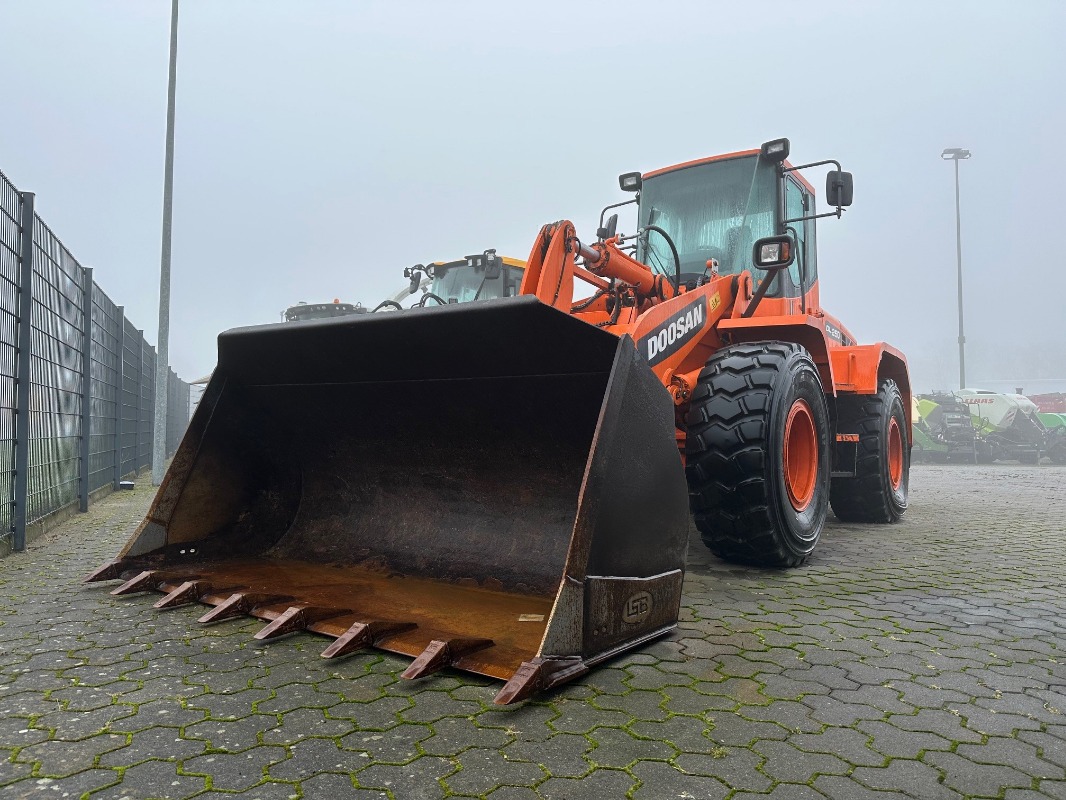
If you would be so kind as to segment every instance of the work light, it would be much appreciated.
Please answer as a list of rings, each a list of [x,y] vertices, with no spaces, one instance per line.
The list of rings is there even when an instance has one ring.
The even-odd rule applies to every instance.
[[[623,191],[634,192],[639,191],[642,185],[641,174],[637,172],[623,174],[619,176],[619,183],[620,187]]]
[[[783,161],[788,157],[790,149],[790,143],[786,137],[781,139],[768,141],[762,145],[761,152],[763,157],[772,162],[779,162]]]

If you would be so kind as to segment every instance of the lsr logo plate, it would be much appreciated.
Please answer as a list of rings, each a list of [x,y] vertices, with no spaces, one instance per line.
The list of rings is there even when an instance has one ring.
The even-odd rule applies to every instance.
[[[630,624],[636,624],[644,621],[651,613],[653,606],[652,595],[646,591],[641,591],[629,597],[624,605],[622,617],[623,622]]]
[[[638,348],[652,366],[666,359],[678,351],[688,342],[697,337],[707,320],[707,298],[701,297],[696,301],[685,306],[638,340]],[[721,302],[718,293],[711,300],[713,309]]]

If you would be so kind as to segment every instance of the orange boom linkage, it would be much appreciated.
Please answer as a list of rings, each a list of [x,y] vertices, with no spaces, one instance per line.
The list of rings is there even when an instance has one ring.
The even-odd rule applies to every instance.
[[[819,307],[815,222],[851,203],[851,176],[836,166],[826,181],[831,212],[816,214],[812,188],[785,159],[787,139],[752,150],[620,178],[621,187],[637,194],[637,234],[618,236],[615,215],[586,246],[568,221],[545,226],[536,240],[517,297],[238,329],[220,334],[218,365],[147,516],[120,554],[87,580],[124,579],[114,594],[162,591],[159,609],[197,602],[215,607],[199,619],[208,624],[245,614],[266,620],[260,640],[306,630],[336,638],[321,656],[335,659],[373,646],[415,659],[402,677],[418,679],[450,666],[504,680],[495,702],[511,703],[579,676],[596,664],[673,629],[677,622],[691,513],[707,547],[726,560],[776,566],[798,565],[814,550],[830,507],[844,521],[893,522],[907,509],[910,391],[904,356],[885,344],[858,345],[846,327]],[[575,298],[576,280],[591,285],[591,296]]]

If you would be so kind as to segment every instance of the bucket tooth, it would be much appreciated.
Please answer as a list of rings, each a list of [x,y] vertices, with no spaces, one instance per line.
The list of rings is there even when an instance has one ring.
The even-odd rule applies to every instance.
[[[117,596],[152,590],[156,589],[163,582],[164,578],[157,570],[145,570],[111,591],[110,594]]]
[[[416,679],[439,671],[452,665],[463,657],[478,651],[486,649],[494,645],[493,641],[489,639],[455,638],[447,640],[433,640],[400,677],[407,679]]]
[[[232,586],[222,588],[213,586],[207,581],[194,579],[186,581],[154,604],[155,608],[162,610],[176,607],[196,602],[208,594],[220,594],[224,592],[232,592],[242,587]]]
[[[494,698],[494,704],[504,705],[523,700],[539,692],[567,682],[587,673],[589,669],[580,658],[547,659],[539,657],[523,663]]]
[[[110,580],[119,578],[121,574],[127,567],[127,562],[120,559],[105,563],[89,574],[83,580],[84,583],[89,583]]]
[[[368,622],[356,622],[320,654],[324,658],[336,658],[372,646],[377,642],[383,639],[396,634],[411,630],[417,627],[415,623],[379,620]]]
[[[162,610],[188,604],[197,601],[201,593],[206,586],[202,581],[190,580],[185,582],[156,602],[154,608]]]
[[[198,619],[199,623],[210,623],[244,615],[250,612],[258,606],[291,601],[294,599],[291,595],[256,593],[234,592],[224,601]]]
[[[295,605],[289,607],[265,627],[255,634],[254,638],[261,640],[267,640],[277,638],[286,634],[306,629],[312,623],[326,619],[351,613],[349,609],[340,609],[328,607],[305,605]]]

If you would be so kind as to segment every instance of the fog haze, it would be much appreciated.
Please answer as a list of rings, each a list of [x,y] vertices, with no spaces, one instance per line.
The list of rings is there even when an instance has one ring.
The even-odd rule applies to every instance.
[[[855,204],[841,219],[819,222],[821,301],[864,342],[888,340],[908,354],[916,390],[958,386],[954,178],[943,148],[967,147],[974,156],[961,164],[968,384],[1014,381],[1028,390],[1066,390],[1066,278],[1056,244],[1065,213],[1062,156],[1065,3],[1058,2],[661,3],[480,3],[182,0],[179,27],[170,362],[186,381],[211,371],[217,332],[230,327],[278,321],[286,305],[338,299],[372,306],[404,285],[403,266],[491,249],[525,259],[541,224],[568,217],[591,240],[601,207],[623,199],[616,176],[790,137],[793,163],[836,158],[855,176]],[[0,168],[20,189],[37,193],[37,211],[152,342],[156,332],[170,2],[163,0],[39,0],[33,4],[0,0]],[[807,176],[821,190],[824,172]]]

